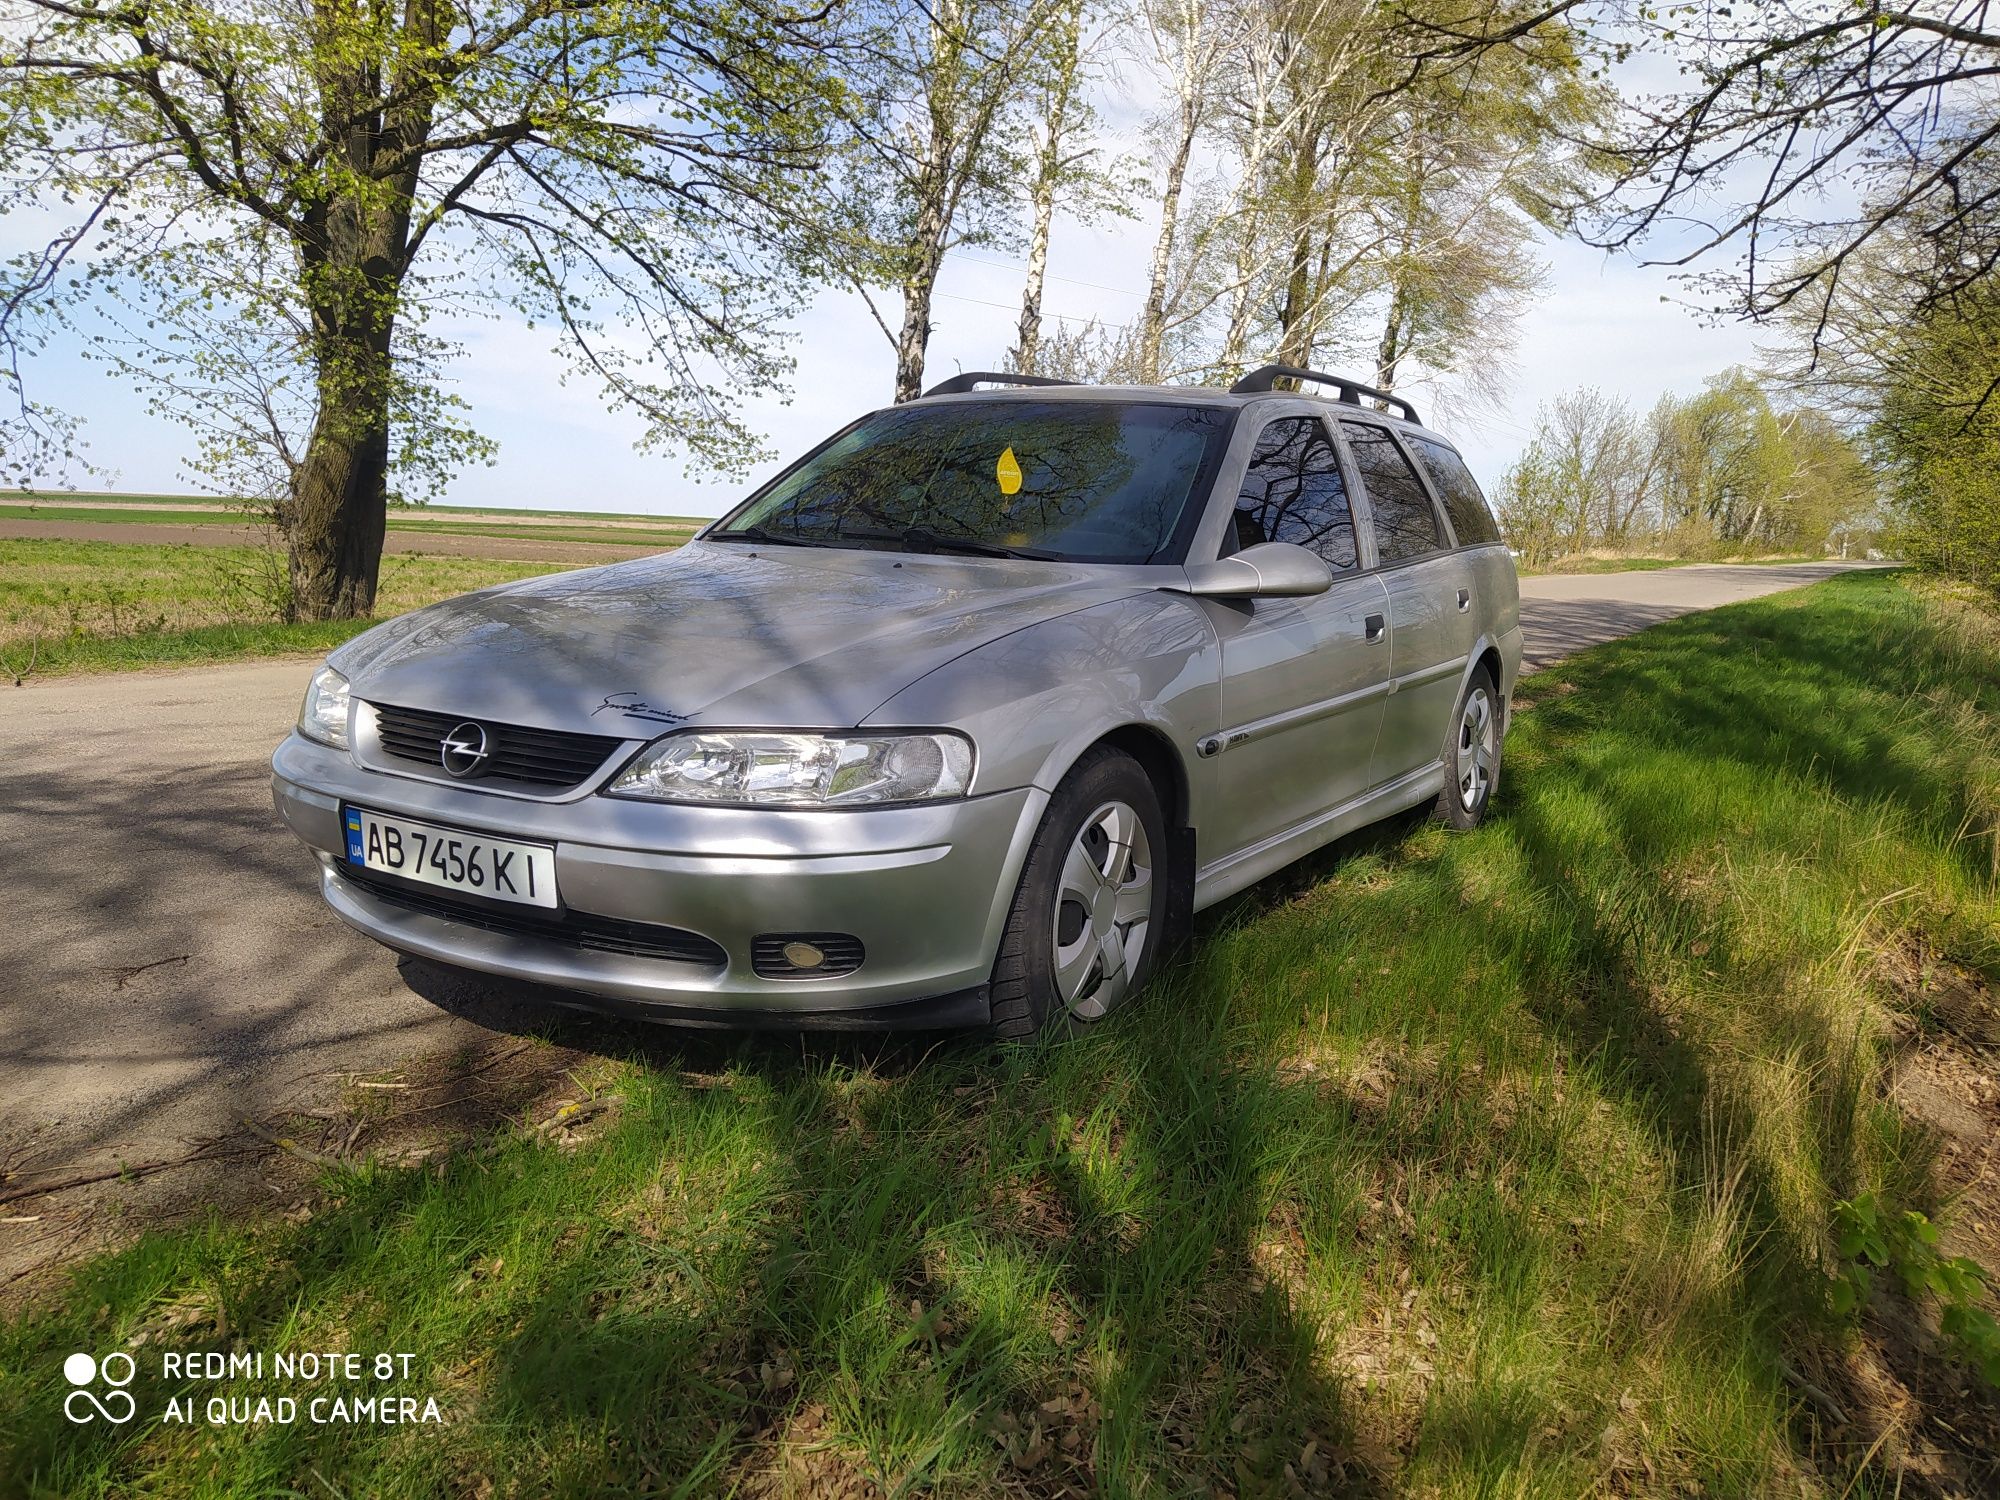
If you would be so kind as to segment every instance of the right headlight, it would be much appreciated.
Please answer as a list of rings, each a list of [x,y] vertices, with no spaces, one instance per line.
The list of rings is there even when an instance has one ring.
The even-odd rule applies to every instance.
[[[328,666],[322,666],[313,676],[308,686],[298,721],[298,730],[306,737],[339,749],[347,749],[349,744],[348,729],[351,699],[349,682],[342,674]]]
[[[970,788],[973,760],[971,743],[958,734],[838,735],[774,732],[681,733],[666,737],[644,751],[604,789],[611,795],[664,801],[786,807],[847,807],[961,796]]]

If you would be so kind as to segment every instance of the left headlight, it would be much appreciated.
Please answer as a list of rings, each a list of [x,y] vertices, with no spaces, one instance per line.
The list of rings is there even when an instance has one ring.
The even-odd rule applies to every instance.
[[[882,736],[842,736],[765,732],[672,734],[641,753],[605,790],[612,795],[680,802],[807,807],[844,807],[962,796],[970,789],[973,747],[963,736],[947,733]]]
[[[327,665],[315,672],[307,688],[297,727],[304,736],[336,748],[345,749],[349,746],[350,684],[343,675]]]

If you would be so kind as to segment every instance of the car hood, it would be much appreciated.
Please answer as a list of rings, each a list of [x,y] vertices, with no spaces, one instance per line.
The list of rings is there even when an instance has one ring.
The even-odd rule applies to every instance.
[[[969,650],[1035,623],[1157,586],[1157,580],[1117,567],[883,552],[693,542],[674,553],[506,585],[422,609],[375,628],[332,656],[360,699],[498,721],[647,739],[686,722],[718,726],[847,727],[925,674]]]

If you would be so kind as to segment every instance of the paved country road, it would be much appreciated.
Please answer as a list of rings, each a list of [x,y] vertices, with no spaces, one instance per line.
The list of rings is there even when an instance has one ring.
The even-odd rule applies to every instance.
[[[0,688],[0,1127],[0,1170],[32,1181],[175,1155],[234,1128],[239,1118],[333,1097],[339,1073],[390,1068],[429,1051],[478,1046],[540,1014],[520,999],[497,1000],[486,986],[398,958],[341,926],[316,897],[314,862],[276,822],[268,796],[267,755],[291,724],[311,663],[294,660],[176,672],[95,676]],[[1528,656],[1535,665],[1683,612],[1815,582],[1843,569],[1836,565],[1713,567],[1525,580]]]

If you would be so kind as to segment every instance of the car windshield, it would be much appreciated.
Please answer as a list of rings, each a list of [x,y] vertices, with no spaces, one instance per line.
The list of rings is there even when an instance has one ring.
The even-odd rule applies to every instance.
[[[710,537],[808,545],[894,548],[1117,563],[1153,563],[1169,552],[1197,482],[1205,478],[1228,430],[1228,411],[1176,404],[1079,400],[1006,400],[894,408],[866,418],[766,486]]]

